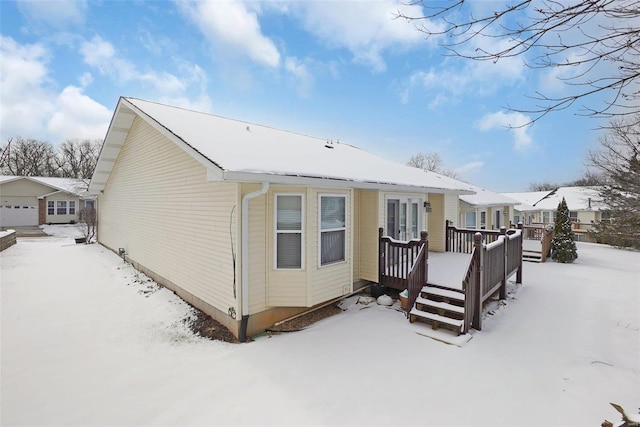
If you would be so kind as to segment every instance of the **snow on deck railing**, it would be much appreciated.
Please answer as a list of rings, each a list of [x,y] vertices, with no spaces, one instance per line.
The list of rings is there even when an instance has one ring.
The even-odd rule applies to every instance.
[[[506,298],[506,287],[507,279],[516,273],[516,283],[522,283],[522,244],[523,240],[522,227],[520,223],[517,230],[507,232],[506,228],[501,228],[499,236],[496,241],[487,244],[482,242],[484,236],[479,232],[474,235],[474,244],[470,261],[462,285],[465,292],[465,309],[464,328],[468,330],[469,325],[478,330],[482,328],[482,306],[485,301],[498,291],[500,300]]]
[[[427,253],[427,249],[424,250],[424,255],[421,255],[421,250],[427,246],[427,235],[426,231],[421,232],[421,239],[414,239],[407,241],[401,241],[388,236],[384,236],[382,227],[379,230],[379,284],[398,290],[409,289],[409,281],[411,273],[422,268],[419,264],[423,262],[426,266]],[[413,277],[418,274],[419,278],[413,280],[418,280],[422,283],[426,284],[426,267],[425,265],[423,277],[421,273],[415,273]]]

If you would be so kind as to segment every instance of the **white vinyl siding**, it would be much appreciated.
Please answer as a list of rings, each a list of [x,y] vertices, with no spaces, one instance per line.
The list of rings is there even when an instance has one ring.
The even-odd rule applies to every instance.
[[[225,313],[232,307],[239,313],[240,273],[240,249],[238,228],[240,221],[238,184],[232,183],[206,182],[206,168],[140,119],[136,118],[133,124],[98,203],[100,207],[98,232],[100,242],[112,249],[124,248],[131,259]],[[234,271],[233,251],[238,257]],[[234,284],[238,296],[234,299]]]
[[[359,226],[359,238],[355,241],[355,245],[359,247],[359,276],[358,278],[375,282],[378,282],[378,234],[379,222],[384,220],[379,218],[379,202],[380,194],[378,191],[358,190],[359,194],[359,200],[358,217],[355,219]]]
[[[249,206],[249,275],[249,314],[259,313],[267,308],[267,264],[266,260],[267,254],[267,234],[271,229],[266,220],[267,199],[268,195],[264,195],[250,199]],[[254,184],[243,184],[242,189],[243,195],[260,189],[260,185]],[[238,252],[240,247],[236,246]]]
[[[436,194],[430,193],[428,197],[429,202],[431,203],[432,209],[428,216],[428,228],[429,250],[433,252],[444,252],[445,248],[445,219],[445,196],[442,194]]]

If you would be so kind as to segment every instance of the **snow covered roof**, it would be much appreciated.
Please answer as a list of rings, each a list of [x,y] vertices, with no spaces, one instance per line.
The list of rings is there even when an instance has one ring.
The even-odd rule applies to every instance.
[[[597,187],[561,187],[549,193],[546,197],[535,204],[536,208],[540,210],[556,210],[559,204],[564,197],[570,211],[596,211],[606,209],[606,207],[600,200],[599,192]]]
[[[501,193],[506,196],[515,199],[521,203],[515,206],[514,205],[514,210],[521,212],[534,211],[541,210],[535,206],[536,203],[548,195],[552,190],[547,190],[545,191],[524,192],[512,193]]]
[[[300,134],[143,100],[123,97],[119,101],[107,134],[90,187],[92,194],[104,188],[121,147],[136,116],[140,117],[188,153],[207,168],[208,179],[236,182],[268,182],[272,183],[413,191],[459,194],[471,194],[473,191],[468,184],[439,174],[407,166],[367,152],[345,143],[329,142],[325,139]]]
[[[601,210],[606,208],[600,200],[597,187],[560,187],[555,190],[518,193],[502,193],[523,203],[514,208],[519,211],[555,211],[564,196],[570,211],[597,210]]]
[[[518,201],[523,204],[534,206],[537,202],[541,200],[549,194],[552,190],[548,190],[544,191],[525,192],[511,193],[501,193],[506,196],[514,199]]]
[[[516,205],[520,203],[516,200],[503,194],[497,193],[491,191],[475,185],[469,184],[474,192],[476,193],[471,195],[463,195],[459,196],[461,200],[474,206],[497,206]]]
[[[25,179],[33,181],[49,187],[56,191],[61,191],[81,197],[85,195],[87,191],[87,183],[80,179],[72,178],[42,177],[26,176],[1,175],[0,178],[0,184],[21,179]]]

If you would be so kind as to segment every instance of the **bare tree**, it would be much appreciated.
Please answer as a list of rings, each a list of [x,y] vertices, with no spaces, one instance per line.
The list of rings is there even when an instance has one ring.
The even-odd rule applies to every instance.
[[[534,114],[533,122],[553,111],[569,108],[578,100],[597,99],[594,95],[602,94],[607,100],[602,104],[594,100],[590,106],[585,105],[583,114],[598,117],[634,116],[640,109],[640,6],[637,0],[584,0],[580,1],[540,0],[524,0],[513,2],[500,2],[495,10],[485,7],[486,3],[457,0],[447,3],[416,0],[410,4],[421,4],[425,13],[420,16],[409,16],[399,12],[397,16],[417,23],[417,28],[429,37],[437,37],[452,55],[473,60],[497,62],[505,58],[520,57],[529,68],[546,68],[568,73],[558,77],[572,94],[556,97],[537,92],[529,96],[537,102],[534,108],[509,108],[515,111]]]
[[[56,161],[56,154],[54,148],[49,142],[32,139],[27,139],[20,137],[15,137],[10,142],[10,150],[7,150],[7,154],[6,159],[2,165],[2,173],[23,176],[59,176],[59,168]]]
[[[91,177],[95,168],[102,141],[78,140],[68,140],[58,145],[58,152],[57,161],[63,177],[80,178],[87,179]]]
[[[555,183],[549,182],[534,182],[529,185],[528,190],[533,192],[542,191],[549,191],[554,190],[563,185]]]
[[[97,213],[94,207],[90,206],[84,208],[80,211],[78,227],[82,233],[82,237],[84,237],[87,244],[92,243],[93,238],[96,236],[97,224]]]
[[[434,172],[453,178],[459,177],[455,171],[444,168],[442,159],[439,153],[435,152],[425,153],[420,152],[412,156],[407,163],[406,165],[428,171]]]
[[[607,178],[607,182],[601,187],[600,197],[608,209],[609,218],[595,225],[595,236],[601,241],[619,246],[630,246],[640,249],[640,119],[640,115],[626,119],[618,118],[612,121],[608,133],[601,138],[599,149],[589,153],[588,161],[590,165],[603,173]]]
[[[558,187],[571,186],[598,186],[603,184],[608,180],[605,174],[599,171],[588,170],[583,173],[582,176],[571,181],[563,182],[548,182],[550,181],[534,182],[528,186],[529,191],[549,191],[557,189]]]

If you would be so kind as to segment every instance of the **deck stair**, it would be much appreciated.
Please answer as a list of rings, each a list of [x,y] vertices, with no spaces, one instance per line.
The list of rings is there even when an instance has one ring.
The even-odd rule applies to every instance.
[[[542,262],[542,252],[540,251],[523,250],[522,255],[523,262],[524,261],[532,262],[536,262],[538,263]]]
[[[434,330],[441,327],[452,330],[459,335],[462,330],[464,315],[464,293],[458,290],[445,288],[431,285],[427,285],[422,288],[420,294],[416,300],[414,305],[409,313],[409,319],[412,323],[418,320],[422,321],[431,325]]]

